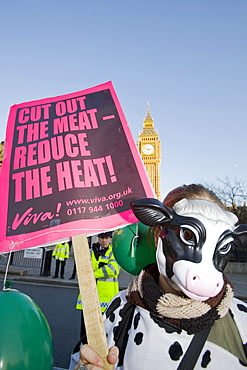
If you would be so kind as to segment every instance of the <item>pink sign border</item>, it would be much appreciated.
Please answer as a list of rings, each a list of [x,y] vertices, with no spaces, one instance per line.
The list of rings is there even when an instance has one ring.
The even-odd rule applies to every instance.
[[[104,230],[112,230],[125,225],[138,222],[131,210],[109,216],[102,219],[104,226],[97,220],[97,229],[95,223],[95,219],[83,220],[84,228],[82,229],[82,220],[69,222],[65,224],[55,226],[51,228],[34,232],[6,237],[4,233],[6,229],[7,223],[8,195],[8,185],[11,152],[14,132],[14,126],[10,123],[15,121],[16,113],[19,108],[45,104],[71,98],[76,97],[80,94],[88,94],[104,90],[109,89],[116,107],[128,142],[141,179],[147,196],[155,199],[155,195],[147,175],[140,155],[138,151],[117,96],[111,81],[83,90],[68,94],[13,105],[10,110],[7,128],[5,146],[5,157],[0,175],[0,187],[1,191],[0,204],[0,218],[2,221],[0,231],[0,253],[37,246],[58,240],[68,237],[68,232],[71,236],[85,233],[88,235],[92,235]]]

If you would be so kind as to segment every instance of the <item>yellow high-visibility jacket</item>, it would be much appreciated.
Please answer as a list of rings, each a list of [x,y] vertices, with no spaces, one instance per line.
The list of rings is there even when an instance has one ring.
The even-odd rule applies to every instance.
[[[56,245],[52,255],[56,259],[60,259],[58,260],[63,261],[68,258],[69,258],[69,243],[67,242],[63,243],[60,243]]]
[[[99,256],[98,261],[96,257],[94,250],[92,250],[91,257],[94,273],[96,279],[96,283],[100,304],[102,314],[105,311],[113,297],[119,292],[119,288],[118,277],[120,269],[119,266],[114,257],[111,244],[110,243],[104,255]],[[82,309],[82,305],[80,293],[77,300],[76,309]]]

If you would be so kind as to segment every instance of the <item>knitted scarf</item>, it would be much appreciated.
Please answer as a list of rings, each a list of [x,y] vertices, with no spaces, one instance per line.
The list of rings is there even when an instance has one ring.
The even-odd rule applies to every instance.
[[[212,327],[215,321],[223,317],[227,314],[233,295],[233,287],[230,281],[224,276],[224,286],[218,295],[202,302],[191,299],[185,296],[180,296],[170,293],[163,293],[158,286],[159,272],[156,264],[153,264],[146,267],[130,284],[127,290],[126,298],[131,305],[137,305],[149,311],[154,315],[161,318],[180,329],[186,330],[188,334],[194,334],[200,332],[209,327]]]

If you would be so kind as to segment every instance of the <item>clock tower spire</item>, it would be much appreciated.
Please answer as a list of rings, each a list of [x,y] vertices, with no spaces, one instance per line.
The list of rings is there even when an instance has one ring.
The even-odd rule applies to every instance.
[[[161,198],[160,185],[160,174],[161,152],[161,145],[160,141],[159,136],[154,127],[154,121],[151,116],[150,109],[150,105],[148,101],[147,113],[145,118],[143,121],[143,127],[142,131],[139,135],[137,145],[148,174],[153,187],[157,197],[159,199]]]

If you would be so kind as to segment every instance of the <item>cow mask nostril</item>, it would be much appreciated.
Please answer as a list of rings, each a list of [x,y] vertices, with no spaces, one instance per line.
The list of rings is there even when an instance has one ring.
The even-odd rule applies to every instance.
[[[194,275],[193,280],[196,280],[198,278],[195,276]]]

